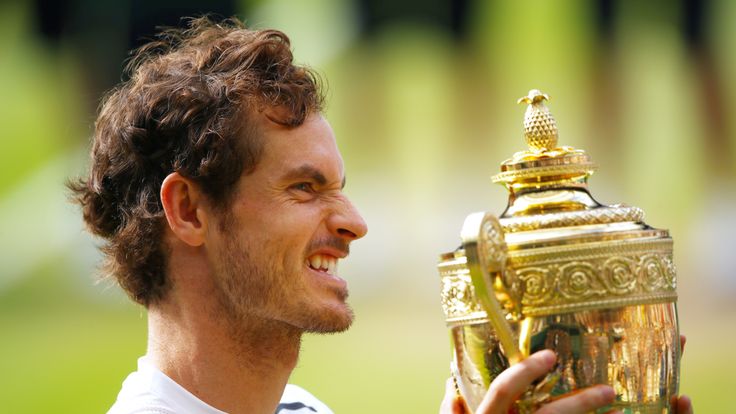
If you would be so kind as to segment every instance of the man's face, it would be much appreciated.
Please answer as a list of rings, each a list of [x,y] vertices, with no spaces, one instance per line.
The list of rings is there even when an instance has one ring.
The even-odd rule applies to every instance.
[[[345,301],[348,295],[346,282],[338,276],[338,261],[348,255],[349,242],[364,236],[367,230],[365,222],[342,191],[345,182],[344,167],[331,127],[320,114],[309,116],[301,126],[289,129],[267,121],[261,129],[264,145],[260,161],[253,172],[241,177],[228,214],[210,229],[211,246],[208,251],[220,295],[220,301],[236,324],[254,317],[263,322],[283,323],[303,331],[320,332],[334,332],[348,329],[353,319],[352,311]]]

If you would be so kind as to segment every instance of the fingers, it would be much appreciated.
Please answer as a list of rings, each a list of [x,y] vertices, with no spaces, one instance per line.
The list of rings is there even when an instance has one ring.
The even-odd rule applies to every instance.
[[[445,390],[445,394],[440,406],[440,411],[439,409],[440,414],[454,414],[452,410],[453,400],[455,396],[455,392],[452,378],[448,378],[446,382]]]
[[[684,352],[685,346],[687,339],[685,335],[680,335],[681,354],[681,356]]]
[[[569,395],[544,406],[535,414],[583,414],[605,406],[613,402],[615,397],[615,392],[610,386],[602,385],[587,388]]]
[[[456,394],[453,378],[449,378],[446,382],[445,395],[441,404],[440,409],[440,414],[466,414],[464,401],[461,397]]]
[[[677,400],[675,405],[677,414],[693,414],[693,410],[692,403],[689,397],[685,396],[676,397]]]
[[[454,414],[465,414],[469,412],[467,408],[465,401],[462,396],[456,396],[453,401],[452,412]]]
[[[510,367],[500,374],[491,384],[488,391],[475,414],[503,414],[507,413],[517,399],[535,379],[540,377],[548,372],[553,366],[557,356],[551,350],[543,350],[532,355],[528,358],[517,364]]]

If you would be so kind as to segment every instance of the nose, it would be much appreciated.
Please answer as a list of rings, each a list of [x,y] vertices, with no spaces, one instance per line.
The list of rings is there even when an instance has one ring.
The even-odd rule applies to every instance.
[[[330,232],[339,237],[348,241],[356,240],[365,236],[367,232],[367,224],[359,213],[357,209],[347,197],[344,197],[339,208],[334,211],[327,220],[327,224]]]

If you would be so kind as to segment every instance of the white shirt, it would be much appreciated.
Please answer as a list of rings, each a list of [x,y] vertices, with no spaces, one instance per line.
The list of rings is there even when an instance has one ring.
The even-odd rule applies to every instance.
[[[125,380],[115,403],[107,414],[227,414],[211,406],[199,399],[159,370],[145,356],[138,359],[138,370],[130,374]],[[278,406],[274,414],[334,414],[327,406],[307,391],[295,385],[287,384]]]

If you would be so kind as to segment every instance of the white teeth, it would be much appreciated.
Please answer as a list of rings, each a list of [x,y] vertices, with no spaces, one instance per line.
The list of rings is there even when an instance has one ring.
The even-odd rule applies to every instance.
[[[330,270],[329,268],[329,273],[333,275],[337,275],[337,261],[336,259],[331,262]]]
[[[337,266],[337,258],[327,255],[314,255],[307,259],[307,262],[309,266],[316,270],[322,270],[329,274],[334,275],[336,274]]]
[[[326,270],[328,274],[335,275],[337,274],[337,259],[333,257],[330,257],[327,263],[328,265]]]

